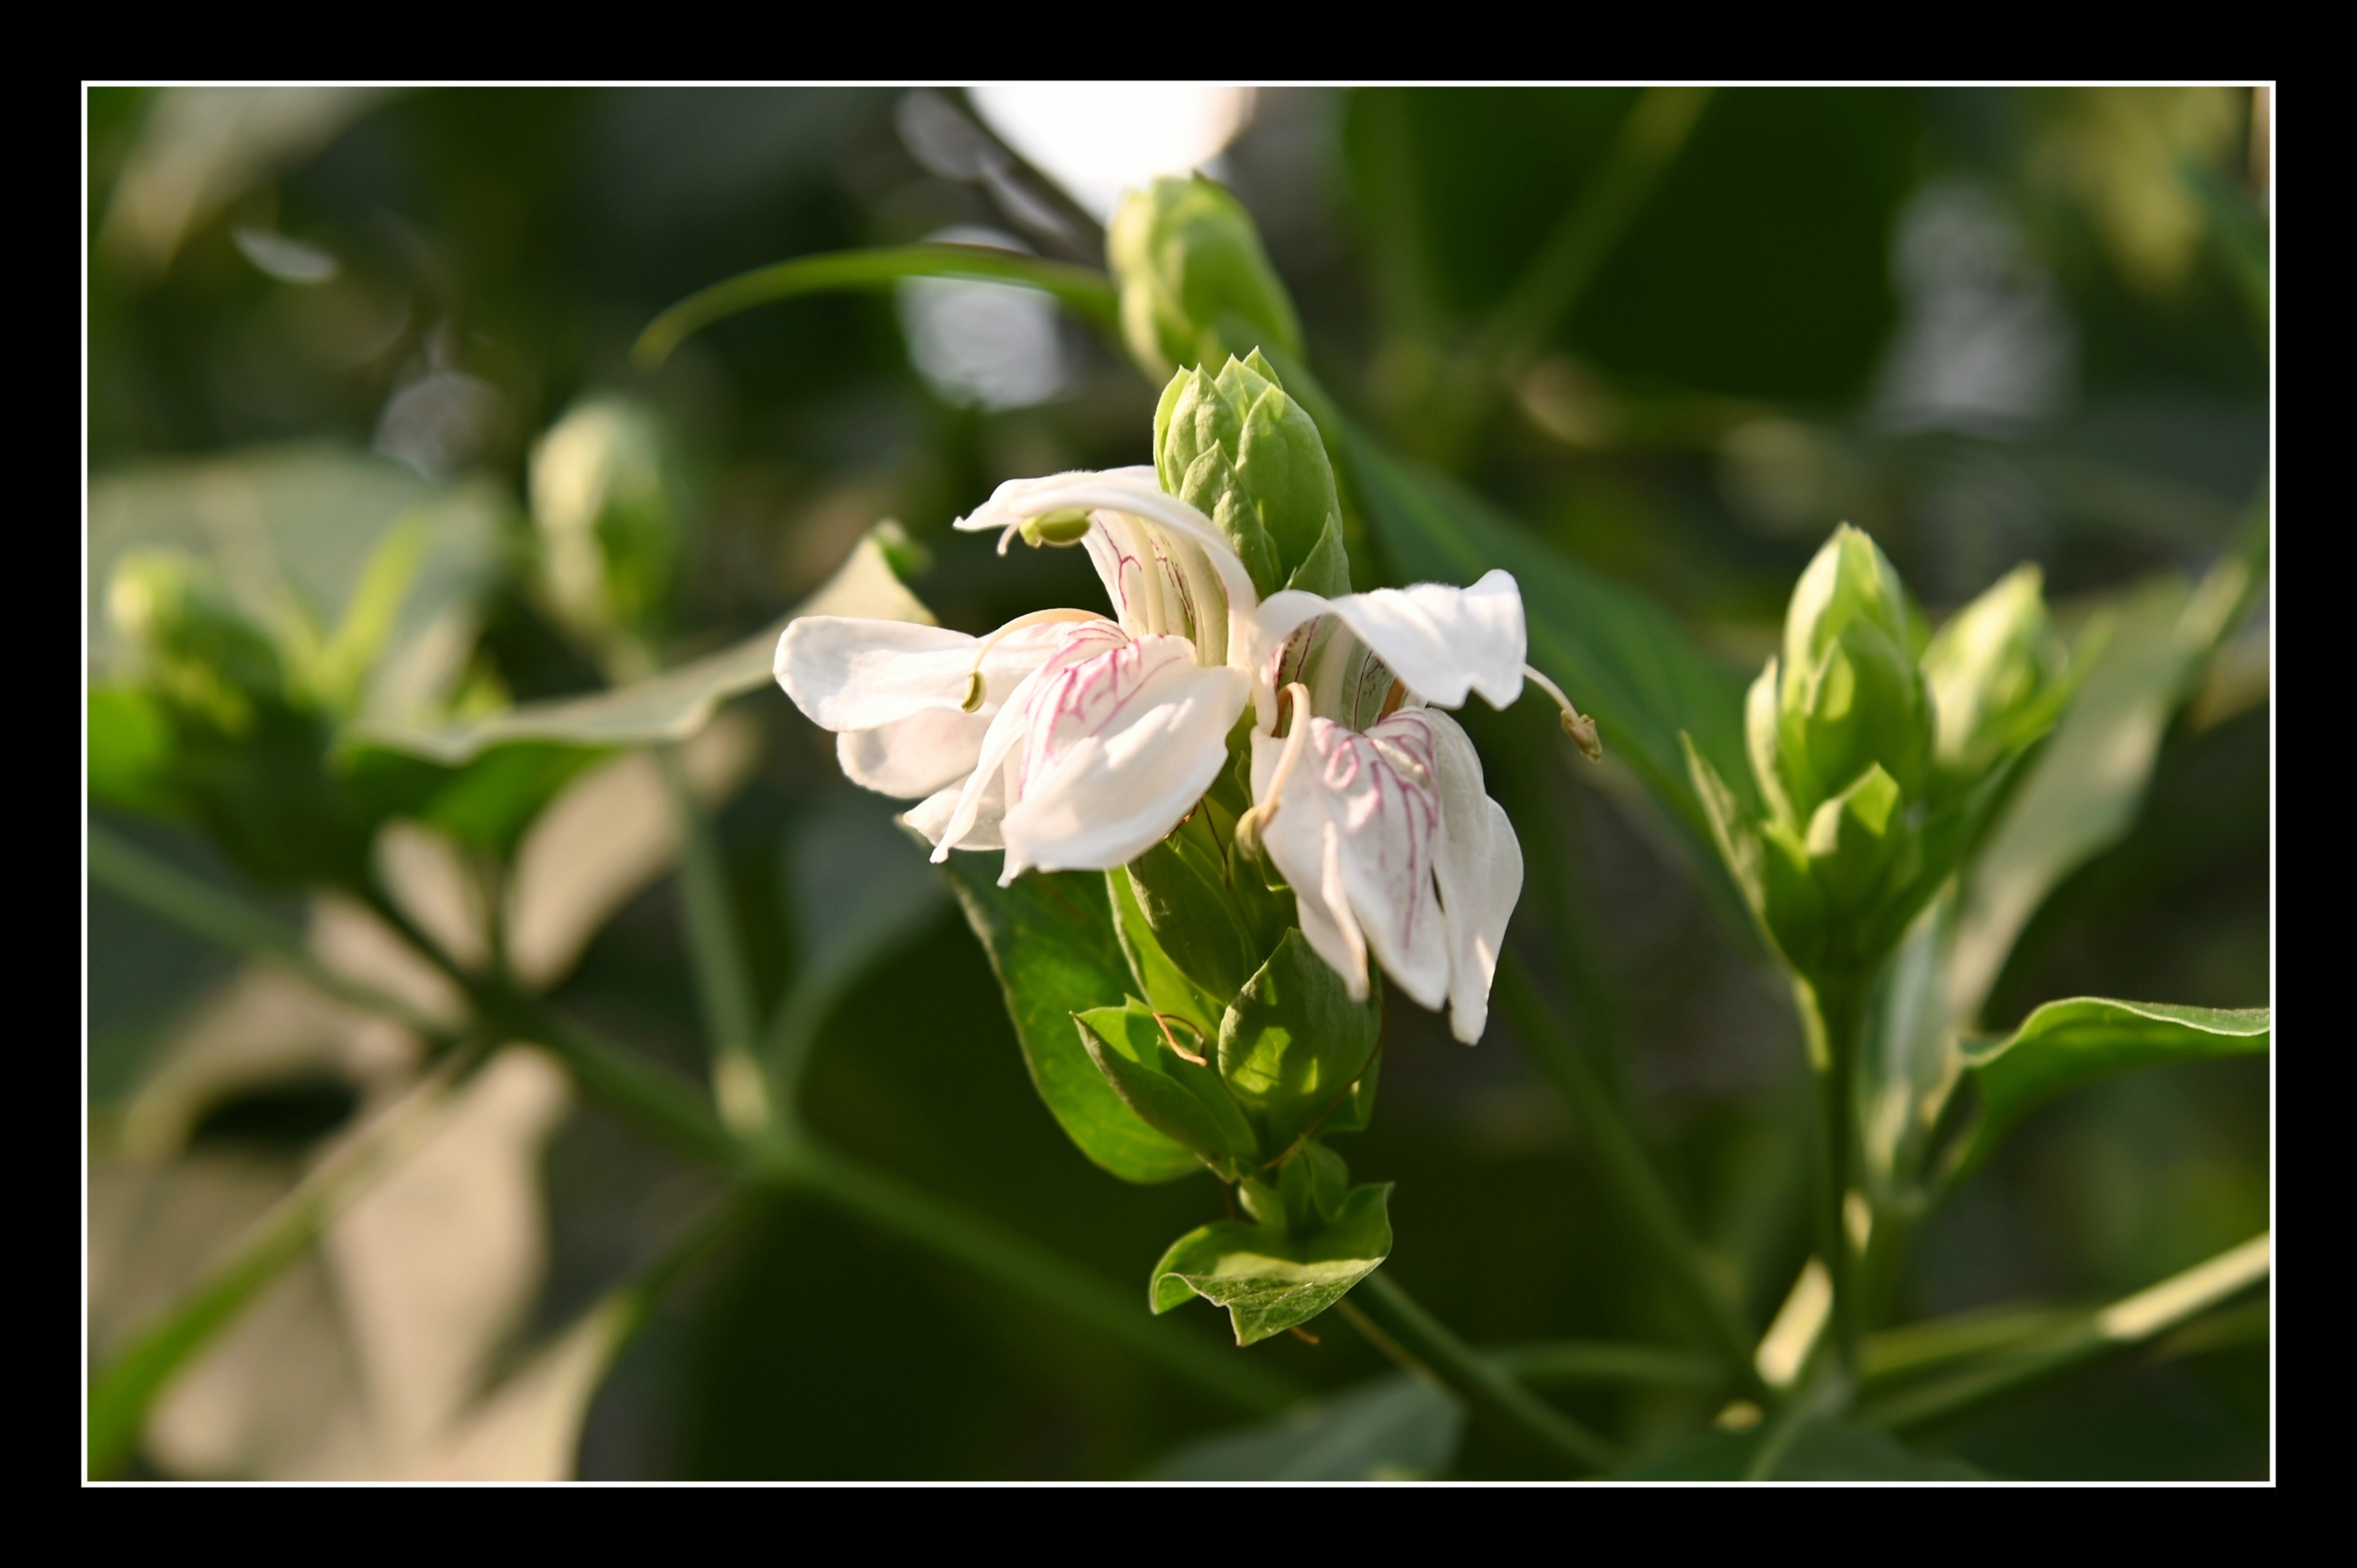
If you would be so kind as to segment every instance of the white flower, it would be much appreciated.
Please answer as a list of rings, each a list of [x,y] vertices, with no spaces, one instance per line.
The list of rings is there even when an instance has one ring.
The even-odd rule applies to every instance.
[[[1518,588],[1509,574],[1494,570],[1468,589],[1429,585],[1327,599],[1294,590],[1273,595],[1255,616],[1254,646],[1268,650],[1259,664],[1253,760],[1254,808],[1239,833],[1255,837],[1295,890],[1302,933],[1360,998],[1369,993],[1368,952],[1408,995],[1428,1009],[1448,1006],[1454,1036],[1469,1045],[1484,1032],[1491,978],[1523,875],[1520,847],[1502,809],[1487,797],[1480,760],[1462,729],[1427,703],[1459,706],[1475,692],[1497,708],[1519,696],[1527,671],[1524,616]],[[1283,738],[1275,732],[1284,693],[1291,698]]]
[[[779,682],[813,721],[840,733],[838,757],[854,782],[920,802],[906,814],[943,859],[952,848],[1006,850],[1002,885],[1027,869],[1114,869],[1141,855],[1185,818],[1227,761],[1227,738],[1248,702],[1254,709],[1253,805],[1237,836],[1262,848],[1295,888],[1303,934],[1361,999],[1370,993],[1369,954],[1421,1005],[1448,1009],[1454,1034],[1469,1044],[1483,1033],[1491,980],[1523,875],[1519,845],[1502,810],[1487,797],[1480,761],[1462,729],[1430,704],[1457,707],[1475,693],[1502,708],[1534,678],[1564,707],[1566,726],[1594,755],[1594,731],[1545,677],[1526,666],[1523,607],[1512,577],[1495,570],[1468,589],[1431,584],[1329,598],[1289,589],[1261,602],[1237,553],[1200,510],[1161,491],[1149,467],[1007,482],[959,529],[1000,531],[1002,554],[1014,538],[1087,548],[1117,616],[1057,609],[1020,618],[985,638],[903,624],[813,616],[787,628],[775,661]]]
[[[804,618],[786,628],[774,664],[779,682],[813,721],[841,733],[837,755],[853,781],[901,798],[925,797],[905,818],[934,841],[936,861],[955,848],[1006,849],[1002,884],[1027,869],[1111,869],[1136,857],[1170,831],[1207,789],[1226,759],[1226,739],[1249,698],[1249,678],[1226,661],[1257,602],[1240,562],[1200,512],[1160,493],[1149,468],[1009,482],[960,528],[1020,531],[1028,523],[1060,543],[1081,529],[1120,618],[1066,609],[1022,617],[985,639],[929,628],[836,618]]]

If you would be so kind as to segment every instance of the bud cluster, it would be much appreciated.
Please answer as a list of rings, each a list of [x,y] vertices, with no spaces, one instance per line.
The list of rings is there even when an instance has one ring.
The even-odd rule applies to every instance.
[[[1232,194],[1201,177],[1164,177],[1125,197],[1107,232],[1107,257],[1119,286],[1121,327],[1131,354],[1150,376],[1166,376],[1178,369],[1205,365],[1261,343],[1297,354],[1302,335],[1290,297],[1271,266],[1251,218]]]
[[[1155,419],[1155,467],[1160,488],[1210,516],[1237,551],[1263,597],[1286,586],[1333,596],[1349,591],[1349,576],[1336,482],[1321,435],[1311,417],[1284,388],[1256,348],[1241,360],[1230,357],[1216,376],[1202,369],[1179,371],[1166,386]]]
[[[1696,754],[1696,775],[1726,854],[1758,917],[1789,962],[1804,975],[1862,974],[1874,966],[1945,877],[2018,757],[2050,725],[2064,694],[2061,649],[2049,624],[2034,566],[2016,572],[1953,618],[1937,638],[1929,638],[1893,566],[1866,532],[1842,525],[1803,574],[1789,607],[1780,650],[1751,686],[1746,704],[1747,747],[1763,811],[1752,819]]]

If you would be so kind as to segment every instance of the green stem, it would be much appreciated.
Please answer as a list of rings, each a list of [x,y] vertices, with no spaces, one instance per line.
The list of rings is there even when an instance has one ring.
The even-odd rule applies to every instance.
[[[148,1406],[168,1379],[313,1242],[352,1200],[425,1144],[442,1124],[447,1090],[474,1058],[474,1053],[453,1053],[371,1122],[351,1134],[307,1174],[247,1231],[230,1252],[164,1313],[131,1337],[110,1359],[90,1391],[87,1423],[88,1473],[94,1477],[113,1473],[130,1455]]]
[[[1474,1351],[1397,1285],[1385,1272],[1377,1271],[1338,1305],[1346,1317],[1388,1355],[1445,1385],[1510,1438],[1578,1474],[1607,1469],[1618,1462],[1619,1455],[1605,1440],[1538,1398],[1512,1377],[1495,1359]]]
[[[2094,1311],[2070,1315],[2062,1322],[2039,1326],[2029,1319],[2031,1332],[1982,1354],[1963,1356],[1922,1376],[1880,1379],[1857,1410],[1858,1418],[1904,1434],[1949,1424],[2002,1401],[2150,1344],[2263,1283],[2271,1268],[2271,1234],[2264,1234],[2145,1290]]]
[[[1864,1014],[1865,986],[1848,979],[1796,980],[1796,993],[1818,1100],[1819,1141],[1815,1210],[1816,1249],[1827,1266],[1833,1295],[1830,1317],[1832,1355],[1844,1385],[1854,1388],[1859,1372],[1865,1326],[1856,1219],[1871,1213],[1857,1188],[1857,1059]]]
[[[1481,354],[1491,364],[1510,374],[1539,349],[1577,305],[1660,177],[1682,148],[1710,96],[1710,89],[1659,87],[1649,90],[1632,106],[1603,163],[1574,204],[1567,209],[1491,321],[1482,337]]]
[[[986,248],[942,243],[822,253],[757,268],[709,286],[669,307],[643,330],[631,353],[641,370],[657,370],[683,340],[705,327],[748,308],[799,295],[835,290],[889,288],[903,279],[918,277],[967,277],[1013,283],[1042,290],[1094,324],[1112,331],[1117,328],[1117,295],[1111,278],[1092,269]]]
[[[862,1165],[806,1139],[795,1138],[782,1147],[780,1170],[787,1179],[891,1233],[955,1262],[1253,1411],[1273,1414],[1301,1399],[1308,1391],[1251,1359],[1190,1335],[1179,1325],[1151,1317],[1139,1302],[1053,1252],[977,1215],[952,1208],[888,1175]]]
[[[1497,972],[1496,992],[1532,1058],[1563,1095],[1586,1139],[1604,1187],[1662,1270],[1682,1305],[1732,1380],[1748,1391],[1757,1394],[1760,1389],[1752,1357],[1752,1337],[1733,1303],[1707,1269],[1701,1252],[1689,1237],[1669,1195],[1615,1104],[1576,1045],[1565,1034],[1518,958],[1511,952],[1503,957]]]
[[[269,961],[287,970],[326,995],[390,1019],[439,1044],[452,1044],[457,1036],[446,1026],[395,997],[339,973],[311,954],[300,937],[274,918],[147,854],[93,822],[88,825],[87,855],[90,876],[119,897],[226,950]]]
[[[654,752],[671,798],[683,844],[680,875],[687,921],[688,946],[712,1050],[714,1096],[728,1126],[742,1133],[753,1133],[774,1121],[771,1098],[760,1067],[755,993],[724,865],[711,821],[696,800],[678,746],[660,746]]]
[[[1607,1342],[1555,1341],[1502,1348],[1488,1353],[1490,1359],[1517,1380],[1533,1388],[1592,1386],[1598,1384],[1632,1384],[1708,1392],[1724,1380],[1716,1362],[1701,1356],[1644,1345]]]

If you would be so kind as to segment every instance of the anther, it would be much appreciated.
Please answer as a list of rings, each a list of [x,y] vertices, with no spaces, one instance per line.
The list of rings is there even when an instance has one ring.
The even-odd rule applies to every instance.
[[[1523,671],[1525,677],[1551,696],[1561,711],[1560,717],[1563,729],[1591,762],[1600,761],[1603,754],[1600,739],[1593,719],[1579,713],[1559,686],[1534,666],[1525,664]]]
[[[985,657],[996,644],[1013,633],[1040,624],[1104,620],[1108,618],[1096,612],[1067,608],[1056,608],[1034,612],[1017,618],[981,640],[975,650],[974,660],[960,705],[968,714],[978,712],[987,699],[987,684],[982,667]]]
[[[1033,546],[1067,547],[1079,542],[1086,536],[1091,524],[1089,510],[1080,508],[1068,508],[1023,520],[1017,530],[1027,544]]]

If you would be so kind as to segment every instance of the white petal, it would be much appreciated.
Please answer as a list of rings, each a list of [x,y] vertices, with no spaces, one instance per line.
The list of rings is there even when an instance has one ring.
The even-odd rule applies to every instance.
[[[1292,631],[1315,616],[1338,616],[1410,689],[1431,703],[1455,707],[1476,691],[1494,706],[1504,707],[1520,694],[1526,652],[1524,613],[1518,588],[1509,573],[1494,569],[1468,589],[1430,583],[1326,599],[1296,589],[1271,596],[1255,618],[1256,650],[1271,654]]]
[[[1265,825],[1262,838],[1267,853],[1297,894],[1297,923],[1314,950],[1344,980],[1351,999],[1363,1001],[1370,993],[1365,940],[1350,905],[1340,866],[1340,830],[1327,813],[1314,781],[1298,767],[1286,791],[1286,804]],[[1252,736],[1254,800],[1265,801],[1271,778],[1286,743],[1258,730]]]
[[[937,839],[934,861],[943,860],[952,847],[969,847],[969,836],[981,818],[986,792],[1004,788],[997,775],[1013,760],[1029,731],[1034,705],[1046,687],[1062,669],[1126,645],[1131,639],[1118,626],[1103,621],[1053,623],[1039,629],[1046,632],[1052,651],[1006,695],[985,733],[972,774],[963,788],[956,810]],[[1004,799],[1016,798],[1011,790]]]
[[[840,617],[809,616],[791,621],[781,636],[772,666],[776,680],[802,711],[815,723],[833,731],[869,729],[930,707],[959,708],[965,692],[978,639],[942,628]]]
[[[981,639],[948,629],[900,622],[816,616],[796,618],[781,635],[772,669],[780,685],[812,721],[837,732],[876,728],[930,708],[961,712]],[[982,660],[986,698],[980,713],[994,714],[1000,701],[1058,647],[1072,623],[1046,622],[1000,635]]]
[[[1441,798],[1441,832],[1435,856],[1436,875],[1447,924],[1450,960],[1449,999],[1452,1033],[1463,1043],[1476,1043],[1485,1028],[1489,995],[1505,930],[1523,882],[1523,864],[1517,839],[1502,808],[1487,797],[1479,756],[1460,728],[1445,715],[1427,711],[1424,716],[1437,745],[1437,768]]]
[[[899,820],[938,844],[946,827],[958,806],[963,790],[959,785],[941,790],[903,813]],[[1004,847],[999,833],[1004,800],[1003,790],[995,788],[985,789],[977,815],[957,847],[979,851],[997,850]],[[944,858],[937,853],[934,859]]]
[[[852,782],[877,792],[903,799],[922,798],[964,779],[974,768],[992,718],[985,714],[969,714],[954,709],[927,708],[888,725],[838,735],[837,752],[842,770]]]
[[[1131,630],[1196,636],[1209,662],[1225,662],[1229,649],[1247,647],[1249,620],[1259,598],[1238,555],[1211,521],[1188,503],[1162,493],[1149,467],[1098,472],[1082,471],[1002,484],[985,505],[954,525],[964,531],[1000,529],[1004,536],[1028,519],[1071,509],[1125,515],[1159,534],[1159,556],[1181,585],[1177,591],[1193,601],[1195,625],[1181,627],[1167,601],[1158,607],[1158,618],[1133,620],[1120,576],[1091,545],[1114,601]],[[1225,601],[1223,617],[1208,605],[1213,590]],[[1128,551],[1142,560],[1145,553],[1131,543]]]
[[[1148,638],[1064,670],[1040,686],[1024,753],[1007,762],[1017,798],[1002,827],[1008,853],[1003,883],[1025,869],[1107,869],[1126,864],[1165,836],[1200,799],[1227,758],[1226,737],[1243,708],[1249,683],[1240,671],[1199,667],[1183,639]]]
[[[1304,752],[1287,784],[1285,801],[1267,826],[1265,842],[1298,893],[1301,875],[1314,875],[1330,910],[1326,843],[1320,826],[1335,832],[1342,894],[1368,945],[1384,970],[1407,994],[1427,1008],[1438,1008],[1448,994],[1449,958],[1447,929],[1433,883],[1433,853],[1439,828],[1439,800],[1434,769],[1434,741],[1422,709],[1393,714],[1363,735],[1313,716]],[[1259,766],[1267,741],[1255,737],[1256,798],[1269,785]]]

